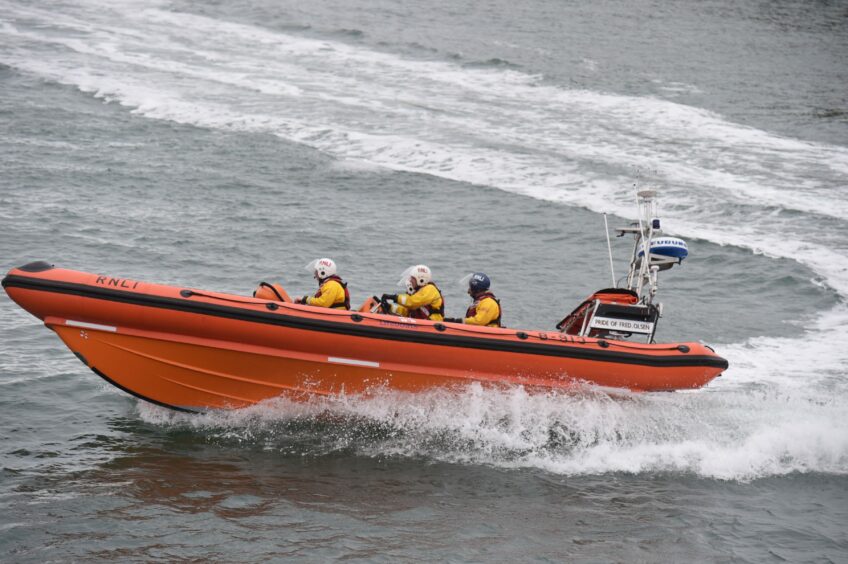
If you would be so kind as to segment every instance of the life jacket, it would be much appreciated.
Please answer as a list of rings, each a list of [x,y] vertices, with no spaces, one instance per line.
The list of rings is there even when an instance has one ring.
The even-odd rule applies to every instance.
[[[444,318],[445,305],[445,301],[442,293],[435,283],[430,282],[424,286],[431,285],[438,291],[441,301],[441,306],[437,309],[433,306],[422,306],[409,312],[409,317],[417,319],[430,319],[432,315],[440,315]]]
[[[467,310],[465,316],[467,318],[476,316],[479,303],[486,298],[491,298],[498,304],[498,316],[486,326],[502,327],[501,322],[502,311],[499,300],[490,292],[486,292],[475,297],[474,301]]]
[[[314,295],[315,299],[321,296],[321,287],[328,281],[332,280],[338,282],[342,287],[344,291],[344,302],[337,302],[331,305],[329,308],[350,310],[350,295],[346,283],[338,275],[331,275],[319,281],[319,289]]]

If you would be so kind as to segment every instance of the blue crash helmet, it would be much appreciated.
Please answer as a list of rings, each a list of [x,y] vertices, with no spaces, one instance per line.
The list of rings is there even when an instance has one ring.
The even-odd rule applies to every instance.
[[[486,274],[479,272],[469,274],[462,278],[459,282],[462,287],[467,288],[474,293],[484,292],[490,288],[491,282],[489,278]]]

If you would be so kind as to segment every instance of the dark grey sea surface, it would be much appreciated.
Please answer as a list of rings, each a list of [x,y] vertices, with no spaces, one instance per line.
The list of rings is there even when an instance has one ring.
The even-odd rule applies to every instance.
[[[601,213],[620,226],[634,218],[634,187],[657,186],[667,233],[688,239],[691,258],[661,278],[662,340],[705,340],[731,361],[731,369],[703,390],[669,394],[582,393],[538,395],[515,389],[344,397],[301,404],[280,400],[237,412],[187,417],[132,399],[90,373],[42,324],[0,294],[0,560],[14,562],[131,560],[322,561],[848,562],[848,6],[845,2],[608,2],[569,4],[539,0],[520,3],[264,2],[0,2],[0,262],[6,269],[41,258],[62,267],[249,295],[260,280],[279,281],[294,295],[312,291],[305,263],[331,255],[349,282],[354,302],[391,290],[406,265],[427,262],[446,293],[449,315],[462,314],[469,300],[455,281],[473,269],[491,275],[509,326],[550,328],[588,294],[611,283]],[[630,247],[613,241],[619,277]]]

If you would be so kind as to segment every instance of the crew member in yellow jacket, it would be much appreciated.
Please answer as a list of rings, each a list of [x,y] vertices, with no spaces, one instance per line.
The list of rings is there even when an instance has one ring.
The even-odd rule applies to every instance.
[[[400,316],[439,321],[444,320],[444,301],[441,292],[432,280],[431,270],[425,265],[415,265],[406,269],[399,280],[398,285],[407,289],[407,294],[383,294],[381,301],[389,312]],[[389,300],[396,303],[389,304]]]
[[[307,270],[312,272],[319,285],[318,291],[312,296],[303,296],[295,300],[296,303],[319,307],[350,310],[350,298],[346,283],[338,276],[336,264],[330,258],[321,258],[311,262],[306,266]]]
[[[468,288],[467,292],[474,300],[462,319],[449,318],[445,321],[481,326],[501,327],[501,310],[499,301],[490,290],[491,281],[486,274],[477,272],[469,275],[460,280],[464,286],[467,280]]]

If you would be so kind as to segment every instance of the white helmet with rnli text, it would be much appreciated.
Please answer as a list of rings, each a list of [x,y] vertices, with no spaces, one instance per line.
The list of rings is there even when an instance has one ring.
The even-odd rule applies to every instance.
[[[323,280],[328,277],[336,275],[337,269],[335,262],[328,258],[320,258],[312,261],[306,266],[306,270],[312,272],[317,280]]]
[[[413,293],[415,290],[424,286],[432,281],[432,274],[430,268],[422,264],[421,264],[408,267],[402,274],[398,282],[398,286],[402,287],[406,287],[409,293]]]

